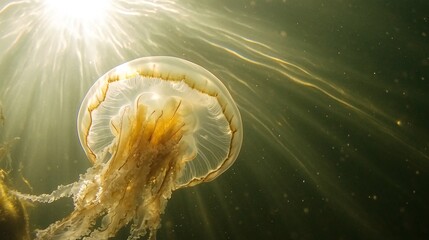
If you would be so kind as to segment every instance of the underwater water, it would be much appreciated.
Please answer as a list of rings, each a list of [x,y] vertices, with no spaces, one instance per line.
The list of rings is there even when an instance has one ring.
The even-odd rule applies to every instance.
[[[11,181],[7,187],[27,194],[38,195],[54,191],[58,186],[76,182],[92,165],[80,143],[77,128],[77,116],[83,99],[94,82],[112,68],[137,58],[152,56],[173,56],[198,64],[221,80],[237,104],[243,123],[243,144],[235,163],[220,176],[212,181],[174,191],[161,217],[161,226],[157,232],[157,239],[426,239],[429,235],[429,215],[427,183],[429,179],[429,101],[427,96],[429,92],[429,3],[423,0],[404,3],[387,1],[340,1],[280,0],[248,1],[181,0],[149,1],[126,0],[110,1],[30,1],[0,1],[0,141],[4,143],[0,149],[1,167],[7,171]],[[36,229],[44,229],[71,213],[75,207],[71,198],[64,198],[51,203],[26,204],[32,238]],[[130,226],[124,226],[114,239],[127,239]]]

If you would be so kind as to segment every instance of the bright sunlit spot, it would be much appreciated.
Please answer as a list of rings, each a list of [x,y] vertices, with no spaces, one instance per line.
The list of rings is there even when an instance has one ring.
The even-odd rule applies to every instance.
[[[92,21],[101,20],[104,15],[110,4],[110,0],[93,0],[89,1],[81,0],[46,0],[47,6],[51,8],[56,14],[60,18],[71,20],[82,21]]]
[[[72,31],[75,31],[77,26],[82,27],[82,30],[93,28],[102,23],[106,20],[106,16],[108,12],[111,5],[110,0],[93,0],[89,1],[81,0],[45,0],[45,6],[46,10],[52,18],[52,23],[58,27]]]

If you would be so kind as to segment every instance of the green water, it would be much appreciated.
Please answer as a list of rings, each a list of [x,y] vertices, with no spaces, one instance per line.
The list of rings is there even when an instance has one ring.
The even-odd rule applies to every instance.
[[[50,12],[37,3],[22,3],[9,5],[12,1],[0,2],[0,90],[0,99],[5,119],[0,134],[2,142],[17,136],[21,138],[10,151],[15,171],[21,162],[23,174],[33,187],[32,194],[49,193],[59,185],[73,182],[91,166],[80,145],[76,130],[76,118],[80,103],[92,83],[108,70],[124,62],[143,56],[164,55],[180,57],[201,65],[222,80],[238,104],[244,123],[244,141],[240,155],[232,167],[214,181],[174,192],[162,217],[162,225],[158,232],[157,239],[425,239],[429,237],[428,193],[429,156],[428,95],[429,91],[429,4],[425,1],[329,1],[268,0],[264,1],[180,1],[164,2],[147,12],[151,7],[129,1],[117,1],[115,7],[122,10],[111,13],[110,24],[100,26],[93,22],[82,25],[51,26]],[[36,204],[28,209],[31,229],[43,228],[67,215],[73,208],[72,199],[63,199],[50,204]],[[16,188],[23,192],[30,192],[16,176]],[[126,227],[118,234],[117,239],[126,239],[129,231]],[[124,14],[128,11],[141,14]]]

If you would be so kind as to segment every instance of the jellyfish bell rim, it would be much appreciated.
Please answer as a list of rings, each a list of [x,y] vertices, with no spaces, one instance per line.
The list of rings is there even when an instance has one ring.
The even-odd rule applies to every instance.
[[[231,133],[231,141],[227,156],[217,168],[213,169],[204,176],[198,178],[194,178],[190,181],[186,183],[177,185],[177,188],[196,185],[202,182],[207,182],[215,179],[230,167],[234,163],[237,158],[241,148],[243,137],[243,129],[241,116],[236,104],[228,90],[221,80],[204,68],[194,63],[180,58],[168,56],[149,56],[135,59],[117,66],[108,71],[94,82],[83,99],[80,107],[77,119],[78,136],[81,144],[89,160],[94,164],[96,160],[95,154],[88,145],[87,140],[91,126],[91,112],[96,109],[103,102],[108,90],[110,83],[134,78],[138,75],[144,78],[154,78],[166,81],[183,81],[191,88],[200,92],[216,98],[230,127]]]

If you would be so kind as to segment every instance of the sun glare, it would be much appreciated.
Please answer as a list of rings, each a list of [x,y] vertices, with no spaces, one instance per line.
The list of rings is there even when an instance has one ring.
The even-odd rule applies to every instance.
[[[111,1],[109,0],[45,0],[45,10],[49,13],[52,18],[53,23],[57,26],[64,28],[71,28],[80,25],[86,28],[102,23],[105,21],[105,18],[109,9]]]

